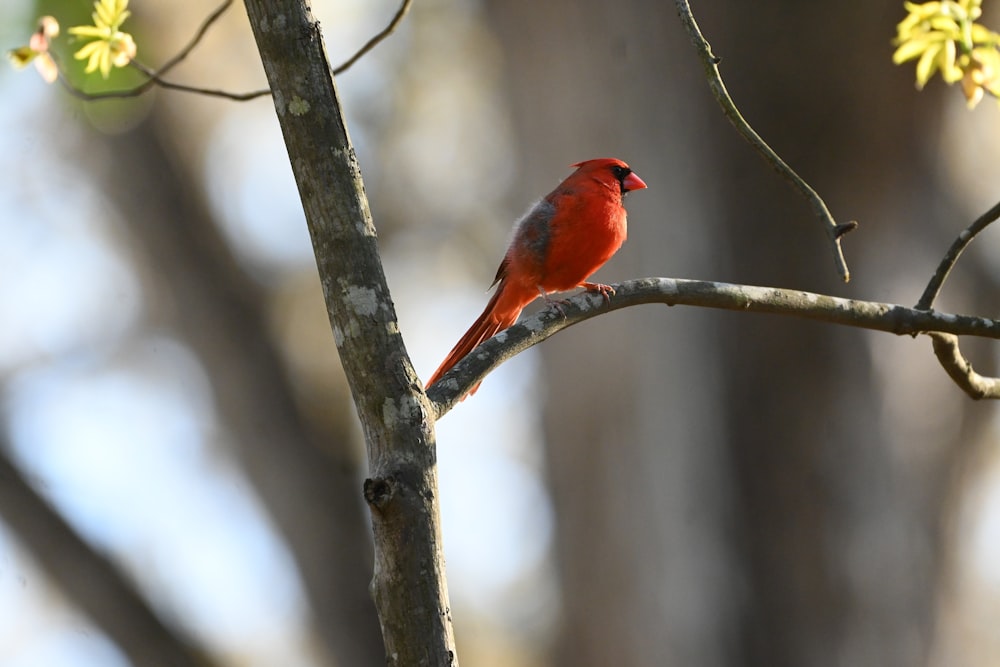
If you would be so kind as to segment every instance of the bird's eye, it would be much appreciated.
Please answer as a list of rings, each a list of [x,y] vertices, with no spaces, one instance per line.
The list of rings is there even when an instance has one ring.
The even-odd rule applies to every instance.
[[[612,172],[615,176],[617,180],[622,181],[631,171],[629,168],[618,165],[612,166]]]

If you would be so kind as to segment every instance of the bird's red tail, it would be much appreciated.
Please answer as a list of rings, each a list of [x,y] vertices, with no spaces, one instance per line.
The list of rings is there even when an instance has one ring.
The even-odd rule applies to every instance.
[[[425,386],[429,387],[435,383],[464,357],[481,343],[515,323],[523,307],[534,298],[534,294],[524,303],[519,305],[515,308],[499,303],[502,296],[511,296],[505,293],[505,286],[502,282],[480,316],[458,342],[439,367],[428,380]],[[468,395],[474,394],[479,387],[479,383],[469,391]],[[509,302],[510,298],[504,298],[505,302]]]

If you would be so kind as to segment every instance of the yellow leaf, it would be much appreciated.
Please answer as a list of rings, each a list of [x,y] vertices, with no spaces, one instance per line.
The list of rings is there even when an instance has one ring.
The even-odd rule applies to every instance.
[[[75,36],[96,38],[100,39],[105,37],[106,33],[104,29],[89,25],[87,26],[76,26],[68,29],[68,33]]]
[[[897,65],[918,57],[932,44],[928,39],[913,39],[903,43],[897,48],[892,57],[893,62]]]
[[[921,33],[926,32],[920,26],[922,19],[916,15],[910,14],[902,21],[897,26],[897,36],[896,41],[900,42],[910,38],[916,33]]]
[[[74,58],[80,60],[90,58],[95,51],[100,49],[103,43],[100,41],[94,41],[88,43],[74,53]]]
[[[973,23],[971,27],[971,35],[972,39],[975,44],[994,44],[1000,41],[1000,35],[990,30],[981,24],[977,23]]]
[[[905,9],[911,14],[923,18],[940,13],[942,2],[929,2],[920,4],[909,2],[904,2]]]
[[[112,67],[111,58],[111,53],[110,48],[105,48],[98,52],[99,54],[99,68],[103,78],[107,79],[110,73]]]
[[[960,4],[968,14],[971,20],[976,20],[982,15],[981,4],[981,0],[960,0]]]
[[[944,48],[942,43],[936,42],[923,52],[918,62],[916,69],[917,87],[922,89],[933,74],[938,64],[938,57],[942,49]]]
[[[942,77],[949,85],[962,79],[964,73],[962,69],[956,65],[956,46],[955,42],[950,40],[945,42],[938,58],[938,66],[941,71]]]
[[[115,16],[115,7],[105,0],[99,0],[95,3],[94,24],[100,26],[100,25],[109,26],[113,23]]]
[[[929,24],[933,30],[944,33],[952,38],[957,37],[960,33],[960,28],[958,22],[953,18],[949,16],[935,16],[930,19]]]

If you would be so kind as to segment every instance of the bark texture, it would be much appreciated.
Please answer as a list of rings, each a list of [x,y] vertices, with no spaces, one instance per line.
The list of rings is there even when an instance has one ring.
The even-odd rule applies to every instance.
[[[319,27],[303,2],[247,0],[246,5],[263,62],[308,223],[333,333],[359,416],[369,455],[370,477],[365,484],[365,497],[371,509],[375,541],[375,571],[372,587],[381,622],[387,661],[390,665],[457,665],[442,556],[432,411],[404,348],[377,249],[376,236],[354,151],[349,138]]]

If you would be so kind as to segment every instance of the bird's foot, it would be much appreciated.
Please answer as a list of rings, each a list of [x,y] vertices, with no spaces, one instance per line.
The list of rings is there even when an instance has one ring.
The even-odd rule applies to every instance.
[[[538,290],[539,294],[545,302],[547,306],[549,306],[555,309],[563,319],[567,318],[563,307],[568,305],[568,301],[564,299],[555,299],[539,285]]]
[[[568,306],[568,300],[564,299],[555,299],[544,293],[543,298],[547,305],[556,310],[563,319],[567,317],[563,306]]]
[[[599,292],[603,298],[605,304],[610,304],[610,297],[616,293],[615,289],[609,285],[598,283],[583,282],[579,285],[588,291]]]

